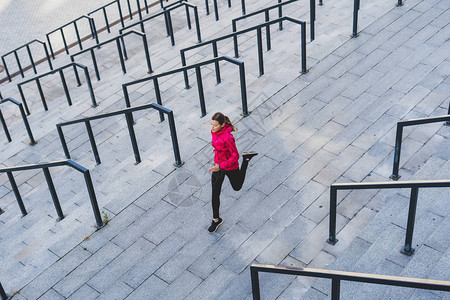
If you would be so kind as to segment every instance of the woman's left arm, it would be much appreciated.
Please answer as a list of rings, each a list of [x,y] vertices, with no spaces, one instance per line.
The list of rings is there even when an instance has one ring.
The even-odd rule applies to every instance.
[[[230,150],[231,154],[231,156],[225,161],[219,164],[220,169],[225,169],[231,166],[237,162],[239,158],[239,154],[237,149],[234,137],[233,137],[230,133],[231,137],[226,139],[225,142],[224,141],[226,147]]]

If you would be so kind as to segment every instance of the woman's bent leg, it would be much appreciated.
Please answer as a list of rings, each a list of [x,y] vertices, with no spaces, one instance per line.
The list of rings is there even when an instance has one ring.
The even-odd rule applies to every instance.
[[[242,187],[245,180],[246,172],[248,166],[248,162],[247,160],[243,160],[242,164],[240,169],[226,171],[226,174],[229,179],[233,189],[238,192]]]
[[[212,203],[213,217],[214,219],[219,218],[220,197],[221,190],[224,178],[224,174],[225,175],[223,170],[220,170],[220,171],[212,173],[211,181],[212,185]]]

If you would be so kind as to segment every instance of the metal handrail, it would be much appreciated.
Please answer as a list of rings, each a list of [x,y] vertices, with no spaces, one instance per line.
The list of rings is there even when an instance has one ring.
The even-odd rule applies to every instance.
[[[354,0],[353,15],[353,29],[351,37],[357,37],[358,35],[358,14],[360,7],[360,0]],[[397,6],[401,6],[403,5],[402,1],[404,0],[398,0],[396,7]]]
[[[85,15],[83,15],[78,18],[55,29],[46,34],[47,42],[49,46],[51,54],[53,59],[55,59],[55,56],[51,45],[50,36],[53,32],[60,31],[63,41],[65,50],[68,55],[69,53],[68,46],[65,37],[63,29],[68,26],[72,24],[74,25],[74,28],[76,33],[78,44],[81,50],[83,49],[80,36],[78,29],[77,23],[76,22],[84,18],[88,19],[93,39],[95,39],[98,45],[99,41],[95,25],[95,21],[92,17]]]
[[[140,25],[141,31],[145,33],[145,29],[143,23],[158,17],[160,16],[164,16],[166,26],[167,34],[171,39],[171,43],[173,47],[175,45],[175,41],[173,28],[171,18],[170,12],[176,9],[181,7],[185,7],[186,11],[187,24],[189,30],[192,28],[190,19],[189,8],[192,8],[194,11],[194,16],[196,27],[197,34],[197,38],[199,43],[201,42],[201,36],[199,19],[197,6],[184,1],[179,4],[171,7],[160,12],[150,16],[137,22],[127,26],[119,30],[119,33],[122,34],[124,30],[126,30],[135,26]]]
[[[256,30],[257,32],[258,57],[259,65],[259,76],[262,76],[264,73],[264,66],[262,46],[262,32],[261,28],[266,28],[271,25],[278,23],[282,21],[289,21],[301,25],[301,55],[302,73],[307,73],[308,71],[306,65],[306,22],[297,19],[289,16],[284,16],[284,17],[264,23],[245,29],[229,34],[207,41],[201,43],[196,45],[185,48],[180,50],[181,61],[183,66],[186,66],[186,59],[185,52],[197,48],[212,44],[212,48],[214,57],[218,56],[217,42],[220,41],[231,38],[233,39],[239,35]],[[235,58],[239,58],[238,48],[238,44],[234,43]],[[187,72],[184,72],[185,80],[189,86]],[[219,74],[220,72],[218,64],[216,64],[216,73]]]
[[[329,233],[328,243],[333,245],[337,243],[336,234],[337,195],[337,191],[340,190],[369,189],[381,189],[404,188],[410,188],[411,190],[406,234],[405,245],[401,251],[403,254],[412,255],[414,251],[412,247],[412,241],[418,196],[419,188],[427,188],[450,187],[450,180],[419,180],[417,181],[391,182],[373,182],[351,183],[335,183],[330,186],[330,210]]]
[[[0,296],[2,300],[7,300],[8,298],[8,297],[0,281]],[[2,211],[0,207],[0,214],[4,212]]]
[[[65,166],[69,166],[82,173],[83,173],[85,180],[91,204],[96,222],[96,227],[100,228],[104,226],[100,213],[92,181],[90,175],[89,170],[71,160],[62,160],[60,161],[55,161],[47,163],[43,163],[19,166],[3,168],[0,168],[0,173],[7,173],[7,175],[15,195],[17,201],[23,216],[27,215],[27,211],[23,202],[12,172],[36,169],[42,169],[44,173],[59,219],[57,220],[62,220],[64,217],[59,200],[56,193],[49,169],[50,167]]]
[[[2,104],[8,102],[12,103],[19,107],[20,113],[26,129],[28,135],[30,140],[29,144],[31,145],[35,145],[37,141],[35,141],[25,112],[22,103],[10,97],[3,99],[2,100],[0,96],[0,104]],[[0,120],[4,129],[6,135],[9,143],[10,142],[12,141],[11,137],[6,126],[6,123],[4,119],[2,113],[0,108]]]
[[[79,123],[85,123],[89,138],[97,165],[101,163],[90,121],[124,114],[126,118],[127,124],[134,153],[137,164],[141,162],[139,151],[133,126],[132,112],[151,108],[158,110],[162,114],[167,114],[169,121],[169,126],[171,133],[172,142],[175,159],[175,166],[179,167],[184,164],[181,160],[174,118],[173,111],[155,103],[142,105],[123,109],[108,113],[93,116],[61,123],[56,125],[58,133],[66,158],[70,158],[70,154],[65,139],[62,129],[62,127]]]
[[[122,85],[126,106],[130,107],[131,105],[128,92],[128,86],[138,84],[149,81],[153,81],[157,101],[158,105],[162,105],[161,95],[159,87],[158,78],[182,72],[186,72],[190,69],[195,69],[196,72],[197,84],[199,96],[201,112],[201,117],[206,116],[206,110],[203,87],[202,78],[200,67],[211,64],[218,65],[220,61],[225,61],[239,66],[241,94],[243,116],[248,116],[247,93],[246,89],[245,68],[244,62],[225,56],[217,58],[172,70],[134,81]],[[185,81],[186,90],[190,88],[187,81]],[[217,78],[217,84],[221,83],[220,75]],[[161,121],[163,120],[163,116],[160,113]]]
[[[74,62],[74,57],[89,51],[92,59],[97,80],[100,80],[100,76],[94,50],[100,46],[110,43],[115,41],[116,43],[120,61],[123,73],[126,74],[126,69],[124,59],[126,60],[127,58],[126,54],[125,47],[124,37],[130,34],[136,34],[142,37],[145,55],[148,69],[148,74],[153,72],[151,65],[150,57],[146,35],[145,33],[142,33],[135,30],[130,31],[103,42],[99,44],[83,50],[70,56],[72,62]],[[122,53],[121,42],[122,40],[122,46],[124,50]]]
[[[258,275],[259,272],[283,274],[321,278],[327,278],[332,280],[331,287],[331,300],[340,300],[340,285],[341,281],[347,281],[368,283],[395,286],[433,290],[446,291],[450,291],[450,281],[446,281],[426,279],[412,278],[395,276],[353,272],[321,269],[288,267],[271,265],[253,264],[250,266],[253,300],[260,300],[259,278]]]
[[[120,2],[120,0],[115,0],[111,2],[88,13],[87,15],[89,16],[101,10],[102,10],[106,25],[106,27],[109,34],[110,32],[110,26],[109,21],[107,16],[106,7],[116,4],[118,9],[120,20],[123,29],[124,25],[125,26],[122,12]]]
[[[217,21],[219,20],[218,5],[217,0],[213,0],[215,16],[215,20]],[[207,0],[205,0],[206,11],[206,15],[208,15],[210,14],[209,7],[209,1]],[[245,0],[241,0],[241,6],[243,13],[244,15],[245,13]],[[228,7],[231,8],[231,0],[228,0]]]
[[[43,41],[36,39],[19,47],[1,56],[1,57],[6,74],[9,81],[10,83],[12,80],[5,59],[5,57],[11,54],[14,54],[22,78],[24,78],[24,70],[21,65],[17,51],[23,48],[26,48],[31,64],[35,74],[37,74],[37,72],[34,60],[31,52],[30,45],[36,42],[42,44],[44,48],[45,54],[45,58],[47,59],[50,69],[53,70],[53,68],[48,51],[46,44]],[[25,68],[26,69],[30,67]]]
[[[400,155],[401,151],[402,139],[403,131],[403,127],[425,124],[440,122],[450,122],[450,107],[449,110],[449,114],[444,116],[429,117],[406,120],[397,122],[397,126],[395,143],[394,156],[393,168],[393,172],[390,178],[394,180],[398,180],[401,176],[399,174]]]
[[[270,19],[270,10],[278,9],[278,18],[283,18],[282,7],[284,6],[298,1],[300,0],[290,0],[285,2],[281,2],[281,0],[278,0],[278,4],[267,7],[262,9],[240,17],[236,18],[232,20],[232,31],[235,32],[238,30],[236,25],[237,21],[245,19],[249,17],[264,13],[265,17],[265,22],[268,22]],[[310,35],[311,43],[314,39],[315,35],[315,0],[310,0]],[[266,28],[267,50],[271,50],[270,35],[270,29],[268,25]],[[283,30],[282,21],[280,21],[279,26],[279,30]],[[237,37],[234,37],[234,42],[237,43]]]
[[[83,69],[88,87],[93,107],[97,106],[91,81],[87,66],[77,63],[73,62],[49,72],[40,75],[30,79],[22,82],[17,85],[19,92],[21,96],[22,102],[28,115],[31,115],[21,86],[32,81],[36,81],[36,82],[44,108],[47,112],[48,109],[41,85],[39,79],[46,76],[54,74],[59,72],[60,76],[63,86],[64,90],[69,106],[73,105],[72,104],[70,96],[64,75],[63,70],[67,68],[72,67],[74,70],[78,86],[81,86],[81,82],[77,72],[76,67]]]

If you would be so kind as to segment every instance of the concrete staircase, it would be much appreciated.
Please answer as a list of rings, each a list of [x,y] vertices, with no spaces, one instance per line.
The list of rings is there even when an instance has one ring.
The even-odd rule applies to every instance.
[[[396,121],[405,118],[446,114],[448,79],[437,81],[448,71],[448,54],[439,61],[432,57],[448,48],[448,42],[432,41],[420,50],[414,47],[422,40],[408,36],[416,25],[400,30],[428,7],[423,1],[408,1],[404,7],[394,9],[393,4],[382,1],[364,4],[361,10],[360,29],[365,28],[358,39],[349,40],[352,3],[330,2],[317,9],[316,40],[307,46],[309,73],[299,77],[299,27],[286,23],[283,32],[272,30],[273,50],[265,54],[265,75],[258,78],[255,34],[240,38],[241,60],[245,60],[250,116],[241,120],[236,67],[221,64],[222,83],[216,87],[213,66],[202,68],[208,113],[221,111],[232,117],[239,129],[236,135],[239,150],[254,150],[260,153],[252,162],[244,189],[239,194],[224,187],[221,210],[227,220],[216,235],[209,235],[204,229],[210,217],[210,190],[208,169],[211,159],[207,116],[201,119],[194,73],[190,74],[191,89],[185,90],[181,73],[160,81],[163,105],[174,110],[182,159],[187,163],[181,168],[175,169],[167,121],[160,123],[157,112],[135,113],[135,128],[143,162],[135,164],[124,118],[116,117],[92,123],[103,164],[96,166],[84,126],[72,126],[64,129],[72,159],[91,170],[100,206],[110,223],[96,233],[83,179],[71,169],[50,169],[66,218],[58,223],[43,176],[36,171],[17,172],[15,176],[29,213],[22,219],[6,176],[0,176],[0,207],[6,211],[0,217],[1,260],[6,263],[0,274],[6,291],[21,290],[14,298],[62,297],[71,298],[129,298],[192,299],[212,298],[235,299],[251,298],[248,265],[253,262],[342,269],[426,277],[433,271],[437,279],[447,279],[448,245],[440,237],[447,227],[448,212],[443,201],[448,198],[447,190],[421,191],[414,239],[417,254],[405,259],[398,251],[404,238],[406,194],[398,191],[356,191],[340,195],[338,225],[340,242],[335,246],[327,246],[328,185],[334,182],[387,180],[390,173]],[[127,74],[122,74],[114,44],[97,51],[102,81],[96,81],[89,55],[76,60],[88,66],[99,106],[91,108],[86,85],[76,88],[73,75],[66,74],[74,104],[68,108],[58,77],[43,80],[44,92],[48,98],[49,112],[43,111],[36,88],[31,84],[25,90],[31,109],[30,123],[38,144],[31,148],[14,107],[2,108],[14,141],[2,148],[1,164],[7,166],[49,161],[64,158],[55,127],[55,123],[125,108],[121,84],[147,76],[141,40],[129,36]],[[445,178],[448,173],[448,128],[435,124],[426,127],[406,129],[401,174],[403,179]],[[171,47],[162,22],[156,22],[148,38],[152,62],[156,74],[181,66],[178,50],[196,43],[195,31],[186,29],[183,9],[172,15],[177,46]],[[287,276],[263,275],[261,280],[264,299],[288,299],[305,295],[306,299],[323,298],[329,291],[328,283]],[[220,21],[216,22],[213,14],[205,16],[203,1],[192,1],[199,6],[203,41],[231,32],[231,19],[240,15],[240,6],[220,7]],[[419,72],[413,62],[420,59],[435,67],[421,82],[407,77],[391,90],[386,83],[397,73],[396,65]],[[152,83],[130,88],[132,105],[155,102]],[[297,3],[284,7],[285,14],[308,20],[308,5]],[[187,56],[189,64],[212,57],[212,49],[200,49]],[[15,85],[17,80],[1,87],[3,96],[19,99]],[[246,6],[249,13],[274,2],[270,1],[256,1]],[[219,54],[232,56],[231,40],[219,48]],[[350,298],[357,289],[343,285],[342,292]],[[433,11],[449,11],[443,1],[438,1]],[[64,65],[70,61],[66,55],[59,55],[56,65]],[[433,26],[446,28],[443,17],[437,17]],[[418,267],[426,258],[431,258],[430,267]],[[249,21],[241,23],[239,29],[256,23]],[[101,33],[101,42],[113,36]],[[390,218],[391,210],[398,212],[398,217]],[[375,297],[386,292],[373,289]],[[388,291],[395,297],[396,289]]]

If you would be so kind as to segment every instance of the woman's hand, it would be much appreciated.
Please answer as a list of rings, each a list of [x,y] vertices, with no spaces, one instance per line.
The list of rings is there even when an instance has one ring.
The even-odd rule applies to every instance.
[[[220,169],[219,164],[214,164],[214,167],[211,168],[207,171],[211,172],[215,172],[220,171]]]

